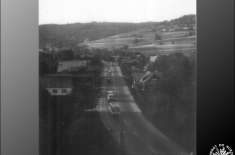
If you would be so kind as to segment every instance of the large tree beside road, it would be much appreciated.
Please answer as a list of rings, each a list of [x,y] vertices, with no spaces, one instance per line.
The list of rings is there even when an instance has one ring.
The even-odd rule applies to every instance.
[[[172,54],[160,56],[156,62],[149,66],[148,70],[152,72],[156,71],[161,72],[161,78],[155,86],[147,92],[141,93],[143,97],[148,105],[150,111],[154,111],[151,116],[155,125],[167,134],[172,135],[174,139],[180,143],[184,143],[183,145],[192,145],[192,135],[193,131],[195,127],[195,115],[196,107],[195,109],[196,99],[195,101],[196,93],[196,89],[191,80],[195,80],[195,65],[196,60],[195,53],[188,57],[181,53],[172,53]],[[187,143],[187,138],[191,143]],[[186,137],[180,139],[179,137]],[[178,137],[174,135],[180,136]],[[188,146],[186,147],[192,147]]]

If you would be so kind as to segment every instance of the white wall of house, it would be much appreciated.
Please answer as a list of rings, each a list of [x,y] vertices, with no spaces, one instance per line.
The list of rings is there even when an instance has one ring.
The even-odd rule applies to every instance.
[[[184,30],[188,30],[190,28],[188,27],[183,27]]]
[[[49,92],[51,95],[56,96],[60,96],[67,95],[72,92],[72,88],[46,88]]]

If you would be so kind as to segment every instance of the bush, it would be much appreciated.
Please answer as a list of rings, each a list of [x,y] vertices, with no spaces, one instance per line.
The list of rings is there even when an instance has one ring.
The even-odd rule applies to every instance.
[[[162,39],[161,36],[160,37],[157,33],[155,36],[155,40],[161,40]]]
[[[136,37],[134,41],[133,40],[134,45],[135,43],[139,43],[139,41]]]

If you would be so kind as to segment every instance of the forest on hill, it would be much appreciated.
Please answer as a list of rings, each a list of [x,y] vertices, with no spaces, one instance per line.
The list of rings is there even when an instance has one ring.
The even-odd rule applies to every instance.
[[[59,47],[68,46],[72,46],[85,41],[85,40],[89,40],[90,41],[99,39],[104,38],[118,34],[124,33],[147,27],[153,26],[156,22],[155,23],[151,22],[141,23],[122,23],[100,22],[92,22],[90,23],[79,23],[62,25],[52,24],[40,25],[39,28],[39,39],[40,47],[45,46],[45,44],[50,43],[54,46]]]
[[[46,44],[50,43],[52,46],[60,48],[63,47],[73,47],[80,43],[82,43],[86,40],[87,41],[91,41],[100,39],[115,35],[132,31],[144,28],[155,27],[162,25],[185,24],[195,24],[195,19],[196,15],[186,15],[179,18],[171,20],[172,21],[155,22],[133,23],[126,23],[104,22],[97,22],[83,23],[63,24],[65,25],[51,24],[39,25],[39,47],[41,48],[45,46]]]
[[[196,22],[196,15],[192,15],[194,14],[190,15],[185,15],[176,19],[174,19],[170,21],[168,21],[172,24],[195,24]]]

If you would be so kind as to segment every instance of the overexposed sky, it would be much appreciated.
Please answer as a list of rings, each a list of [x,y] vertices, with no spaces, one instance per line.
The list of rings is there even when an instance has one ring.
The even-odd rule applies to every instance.
[[[82,23],[94,21],[101,22],[137,22],[158,21],[156,22],[177,18],[183,15],[192,14],[196,14],[196,0],[39,0],[39,25],[44,24],[59,24],[76,23],[78,22]]]

